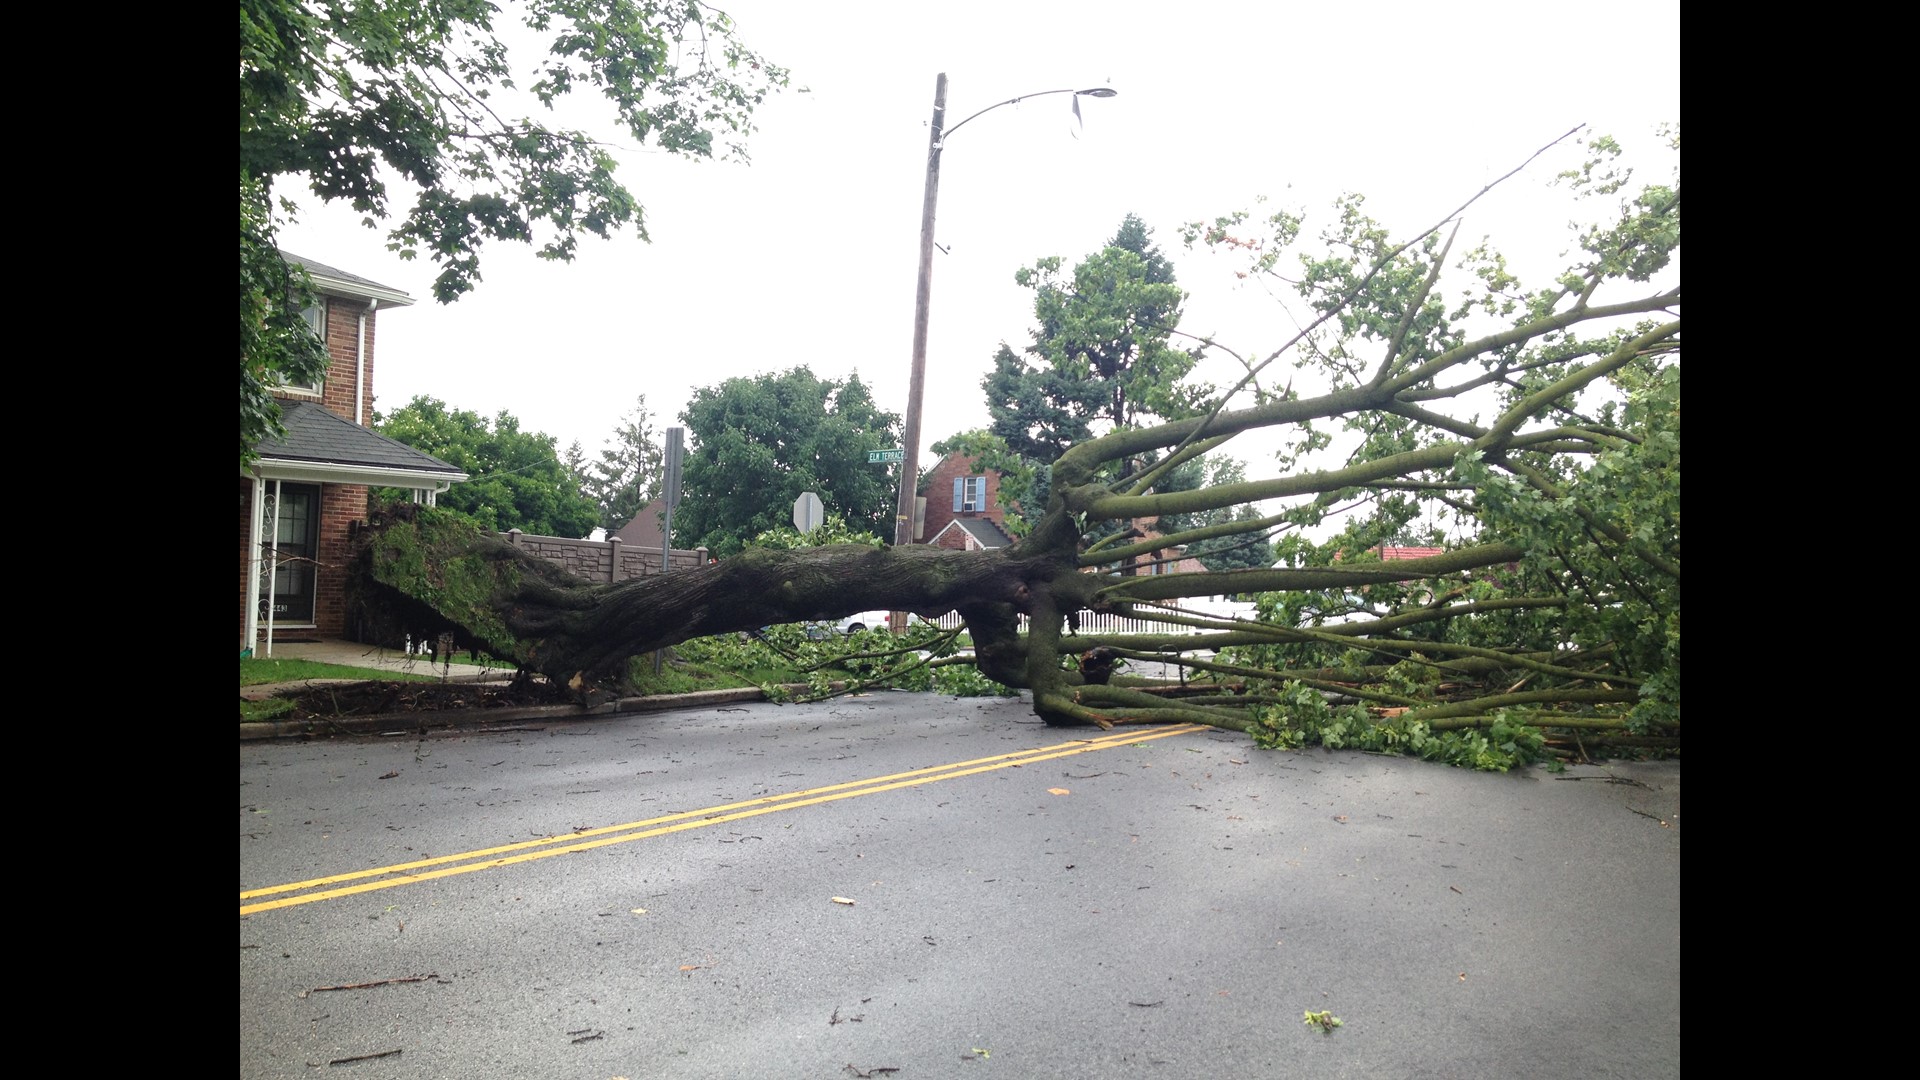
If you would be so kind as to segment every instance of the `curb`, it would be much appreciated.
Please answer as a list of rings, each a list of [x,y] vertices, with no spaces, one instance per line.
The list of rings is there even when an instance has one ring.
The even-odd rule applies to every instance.
[[[556,705],[493,709],[443,710],[304,720],[251,722],[240,725],[240,741],[293,738],[318,738],[343,735],[400,735],[459,729],[485,730],[498,724],[521,723],[531,720],[570,721],[613,718],[649,713],[766,700],[765,692],[752,687],[644,697],[622,698],[592,706]],[[789,689],[806,690],[806,684],[796,684]]]
[[[370,680],[356,678],[314,678],[289,682],[257,684],[241,688],[240,695],[245,700],[262,701],[289,689],[305,689],[337,685],[353,685]],[[450,676],[438,681],[445,684],[505,685],[511,679],[492,672],[475,674],[463,674]]]

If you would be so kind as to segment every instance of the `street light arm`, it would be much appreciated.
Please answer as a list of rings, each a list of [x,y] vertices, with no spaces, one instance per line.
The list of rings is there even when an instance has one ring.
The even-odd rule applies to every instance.
[[[1016,104],[1028,98],[1033,97],[1064,93],[1101,98],[1117,96],[1117,91],[1104,87],[1085,89],[1074,89],[1070,88],[1030,93],[1005,100],[986,107],[946,129],[945,136],[949,136],[967,123],[985,113],[1005,105]]]

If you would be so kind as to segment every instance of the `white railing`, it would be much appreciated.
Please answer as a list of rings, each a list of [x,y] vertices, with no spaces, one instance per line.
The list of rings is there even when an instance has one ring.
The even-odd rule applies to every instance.
[[[1078,634],[1184,633],[1191,634],[1206,632],[1197,628],[1108,613],[1097,613],[1083,610],[1078,613]],[[1218,618],[1251,620],[1254,615],[1253,604],[1225,601],[1187,604],[1187,610],[1195,614]],[[945,630],[961,626],[962,620],[957,612],[950,611],[932,621]],[[1024,634],[1028,628],[1028,617],[1021,614],[1018,618],[1018,630]]]

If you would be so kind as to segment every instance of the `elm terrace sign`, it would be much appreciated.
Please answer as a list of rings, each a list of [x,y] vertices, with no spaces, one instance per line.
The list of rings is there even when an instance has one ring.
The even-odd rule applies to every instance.
[[[867,451],[867,462],[871,464],[876,463],[893,463],[904,462],[905,456],[904,448],[899,449],[875,450]]]

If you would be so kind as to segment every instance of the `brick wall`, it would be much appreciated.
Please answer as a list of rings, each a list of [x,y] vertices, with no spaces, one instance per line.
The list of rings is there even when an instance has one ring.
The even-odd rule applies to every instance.
[[[368,505],[368,488],[363,485],[323,484],[321,488],[321,510],[319,528],[319,565],[316,578],[314,623],[317,634],[328,637],[346,636],[346,608],[345,589],[346,569],[351,557],[348,536],[350,524],[366,520]]]
[[[644,548],[624,543],[616,537],[605,542],[526,534],[511,529],[503,538],[523,550],[558,564],[576,576],[588,581],[611,583],[661,573],[661,551],[657,548]],[[672,549],[669,553],[669,564],[673,573],[705,566],[708,559],[708,548],[689,549]]]
[[[366,336],[367,367],[363,375],[365,386],[364,405],[356,416],[356,381],[359,341],[359,316],[367,310],[363,304],[338,298],[328,298],[327,343],[332,362],[322,393],[322,403],[326,408],[363,426],[371,426],[374,342],[377,314],[368,313]]]

